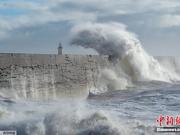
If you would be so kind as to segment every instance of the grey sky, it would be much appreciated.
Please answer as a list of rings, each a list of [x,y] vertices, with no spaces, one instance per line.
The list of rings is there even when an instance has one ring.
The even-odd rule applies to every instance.
[[[69,45],[70,35],[70,31],[74,24],[85,22],[119,22],[125,24],[131,32],[136,34],[142,43],[144,48],[152,55],[169,55],[180,56],[180,37],[179,39],[180,31],[180,0],[27,0],[0,0],[0,52],[14,52],[37,53],[56,53],[57,51],[58,42],[61,41],[63,45],[65,53],[74,53],[89,54],[94,53],[94,51],[81,48],[73,47]]]

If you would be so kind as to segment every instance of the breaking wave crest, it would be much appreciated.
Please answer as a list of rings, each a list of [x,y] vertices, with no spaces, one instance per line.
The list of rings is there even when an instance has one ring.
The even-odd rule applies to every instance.
[[[92,134],[96,135],[100,134],[109,135],[120,135],[120,131],[119,130],[107,115],[102,111],[94,111],[90,110],[85,107],[82,107],[83,105],[77,102],[72,103],[67,101],[63,102],[61,100],[61,103],[57,102],[55,103],[49,102],[51,103],[43,104],[44,103],[38,104],[40,105],[34,103],[28,102],[27,106],[24,106],[25,103],[21,104],[15,104],[11,106],[15,109],[13,110],[12,110],[6,107],[4,108],[0,108],[0,119],[1,117],[0,126],[0,130],[4,130],[7,129],[12,130],[16,130],[19,135],[75,135],[88,135]]]
[[[125,25],[117,23],[110,23],[106,24],[98,23],[88,23],[81,25],[76,25],[72,30],[72,40],[71,44],[74,45],[81,46],[85,48],[91,48],[97,51],[101,55],[109,55],[109,60],[111,61],[111,65],[107,68],[103,69],[101,73],[102,79],[106,84],[109,89],[122,89],[127,87],[139,81],[152,81],[150,80],[169,82],[178,81],[180,78],[177,73],[176,73],[162,65],[152,56],[148,55],[148,54],[143,48],[140,41],[137,39],[136,35],[128,31]]]

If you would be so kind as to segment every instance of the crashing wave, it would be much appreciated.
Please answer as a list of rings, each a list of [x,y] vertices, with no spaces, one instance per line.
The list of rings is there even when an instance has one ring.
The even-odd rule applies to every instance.
[[[68,100],[64,102],[66,103],[62,102],[43,104],[40,105],[36,103],[27,102],[28,106],[24,105],[26,103],[20,104],[18,103],[13,105],[14,110],[8,109],[7,106],[3,108],[1,105],[0,110],[0,130],[15,130],[20,135],[54,135],[52,134],[61,135],[87,135],[92,134],[97,135],[101,134],[108,135],[120,135],[120,131],[119,130],[112,121],[110,117],[106,115],[103,111],[93,111],[83,107],[80,107],[82,103],[81,104],[77,102],[71,103],[70,104]],[[53,104],[53,106],[51,105],[49,104]]]
[[[137,38],[136,35],[128,31],[125,25],[117,23],[110,23],[106,24],[98,23],[89,23],[81,25],[76,25],[72,30],[72,36],[73,36],[71,44],[84,47],[85,48],[91,48],[97,51],[101,55],[110,55],[110,61],[112,61],[112,65],[107,69],[102,70],[101,75],[101,80],[104,80],[100,83],[105,83],[108,89],[122,89],[132,85],[132,82],[145,81],[155,80],[159,81],[170,82],[179,80],[180,78],[179,76],[159,63],[155,58],[149,55],[143,48],[140,42]]]

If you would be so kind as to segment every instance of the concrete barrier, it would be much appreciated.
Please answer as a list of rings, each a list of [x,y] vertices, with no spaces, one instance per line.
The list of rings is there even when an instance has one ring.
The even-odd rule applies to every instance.
[[[98,79],[98,75],[99,71],[102,67],[107,66],[109,61],[107,56],[87,55],[60,55],[38,54],[11,54],[5,53],[0,55],[0,95],[8,97],[30,99],[36,100],[43,99],[47,99],[67,97],[86,97],[88,94],[90,88],[91,90],[95,86]]]

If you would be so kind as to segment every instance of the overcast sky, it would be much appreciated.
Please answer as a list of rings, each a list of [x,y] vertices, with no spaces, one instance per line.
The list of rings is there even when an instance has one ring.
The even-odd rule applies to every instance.
[[[0,0],[0,52],[14,52],[37,53],[57,53],[58,42],[61,41],[63,45],[65,53],[74,53],[89,54],[94,53],[94,51],[81,48],[73,47],[69,45],[70,31],[74,24],[85,22],[119,22],[127,25],[129,31],[135,33],[148,53],[152,55],[167,55],[180,56],[180,0]]]

